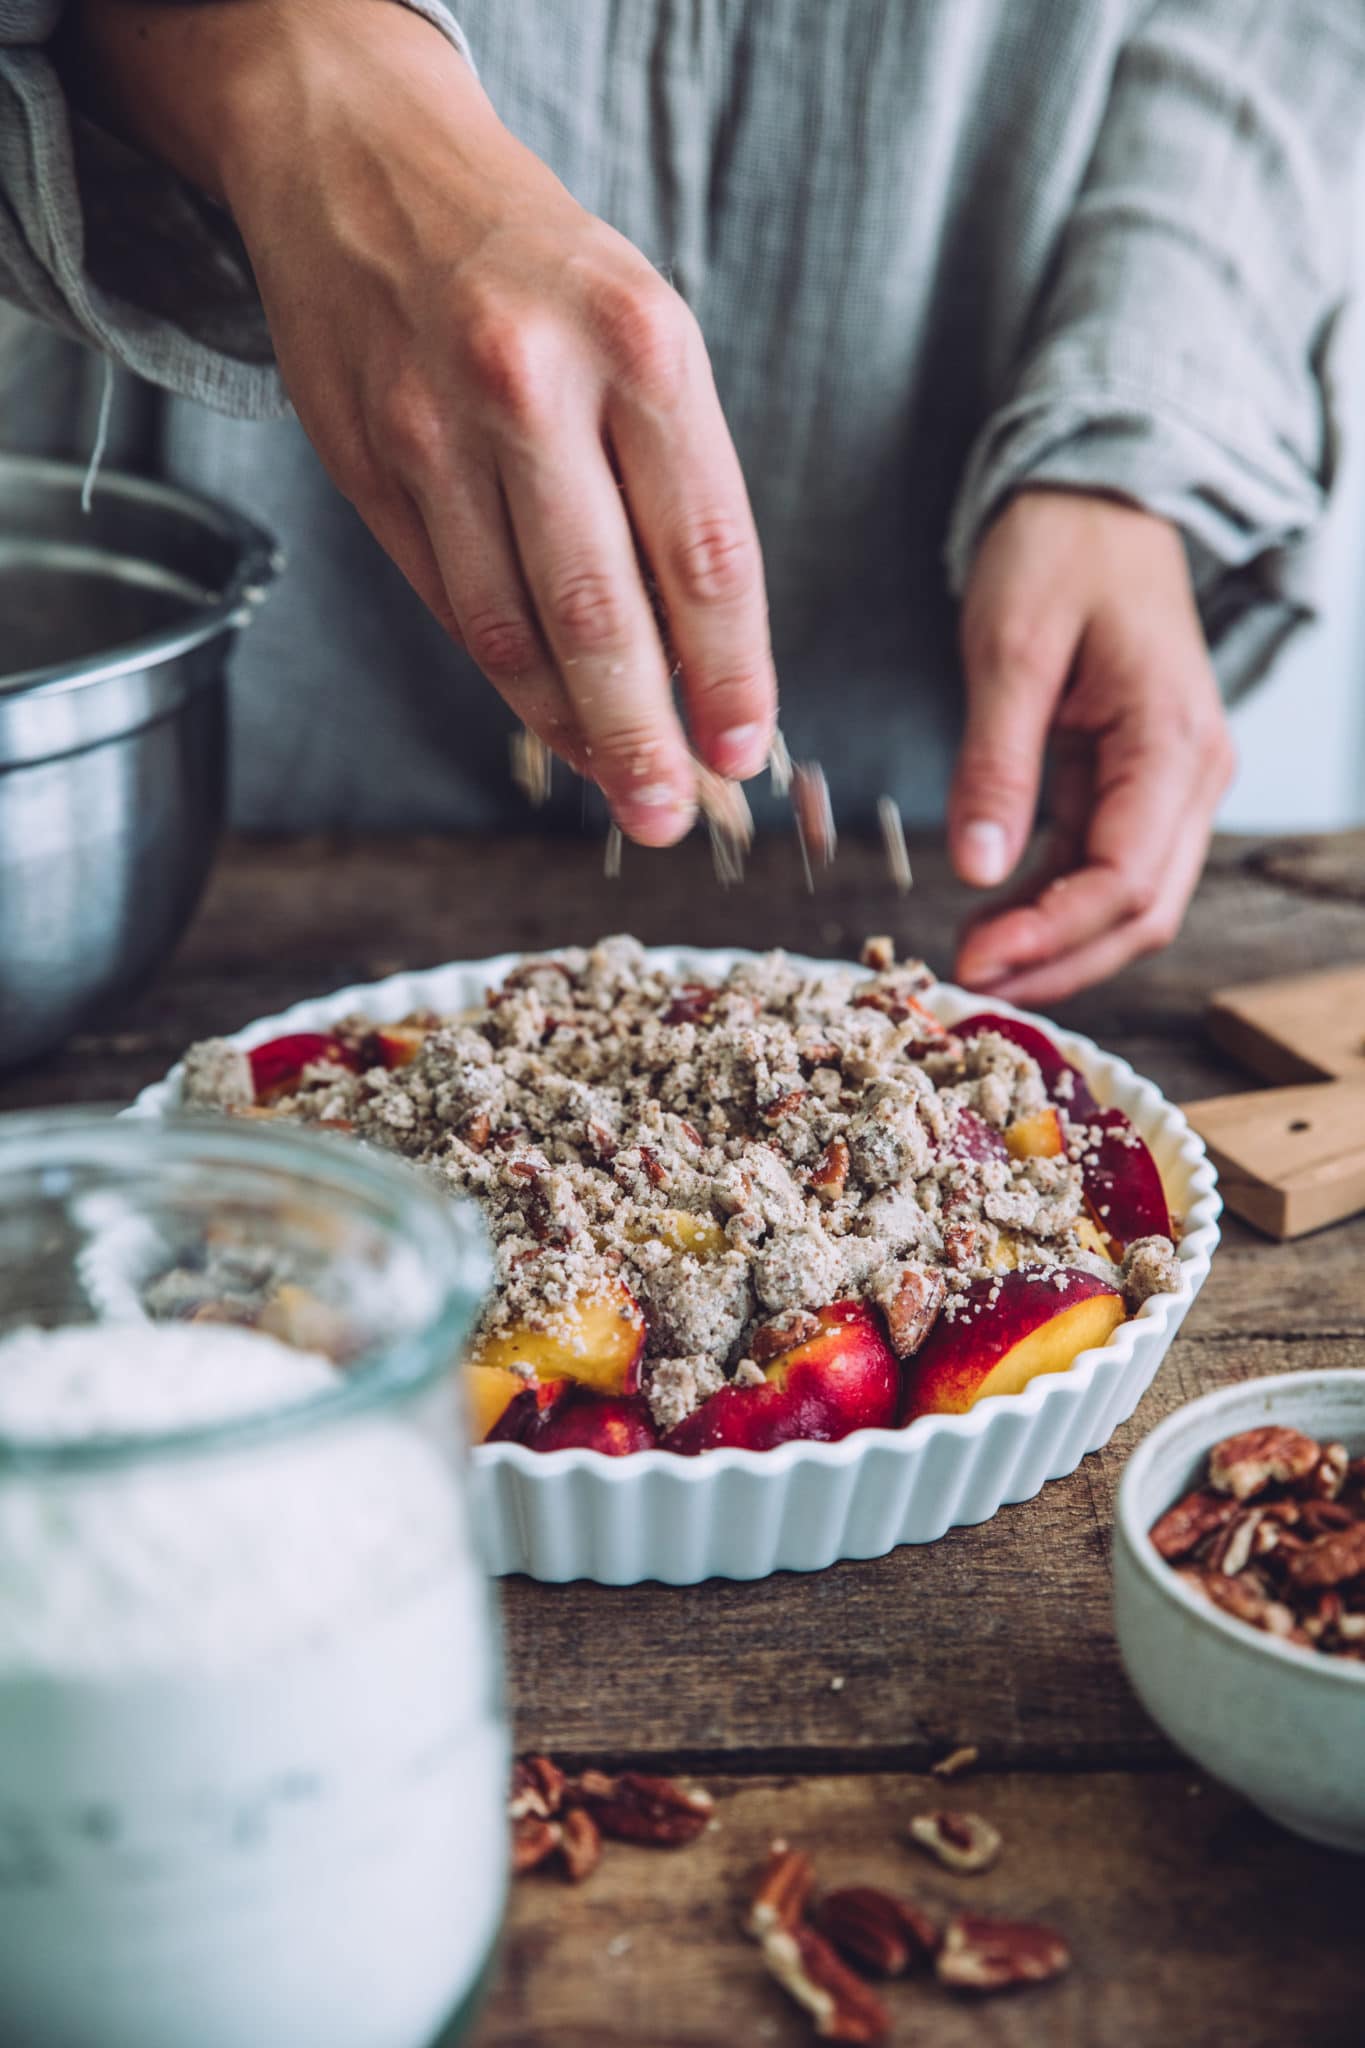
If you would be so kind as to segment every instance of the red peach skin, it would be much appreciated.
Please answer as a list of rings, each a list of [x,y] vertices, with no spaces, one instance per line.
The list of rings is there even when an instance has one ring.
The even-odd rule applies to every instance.
[[[965,1413],[982,1397],[1018,1393],[1037,1375],[1067,1370],[1083,1350],[1106,1343],[1126,1315],[1119,1289],[1089,1273],[1065,1268],[1043,1271],[1025,1268],[969,1283],[952,1318],[943,1312],[908,1369],[900,1419],[906,1424],[924,1414]]]
[[[815,1312],[822,1326],[816,1335],[777,1357],[766,1369],[764,1385],[722,1387],[664,1437],[662,1447],[688,1456],[727,1446],[761,1451],[791,1440],[835,1441],[860,1428],[893,1426],[899,1397],[900,1369],[877,1313],[863,1303],[847,1299]]]

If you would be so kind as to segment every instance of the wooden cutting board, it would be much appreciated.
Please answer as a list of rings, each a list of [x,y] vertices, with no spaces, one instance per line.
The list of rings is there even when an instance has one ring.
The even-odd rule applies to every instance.
[[[1226,1205],[1265,1233],[1280,1238],[1297,1237],[1365,1209],[1365,965],[1239,986],[1218,992],[1209,1002],[1209,1032],[1222,1047],[1266,1081],[1284,1084],[1185,1105],[1185,1112],[1206,1143],[1217,1168]]]

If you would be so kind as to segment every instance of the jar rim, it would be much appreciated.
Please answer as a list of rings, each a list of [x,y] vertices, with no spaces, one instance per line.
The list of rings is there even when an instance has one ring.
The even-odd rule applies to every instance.
[[[272,1128],[191,1114],[154,1118],[89,1107],[0,1113],[0,1205],[11,1177],[37,1169],[47,1175],[103,1165],[144,1171],[157,1165],[271,1171],[318,1195],[367,1204],[430,1264],[437,1277],[435,1308],[422,1325],[350,1361],[334,1386],[272,1407],[176,1429],[72,1439],[0,1437],[0,1479],[19,1475],[92,1473],[204,1453],[240,1452],[382,1411],[424,1390],[451,1369],[477,1312],[491,1269],[484,1229],[475,1204],[436,1190],[409,1163],[332,1134],[285,1123]],[[119,1327],[96,1321],[59,1327]]]

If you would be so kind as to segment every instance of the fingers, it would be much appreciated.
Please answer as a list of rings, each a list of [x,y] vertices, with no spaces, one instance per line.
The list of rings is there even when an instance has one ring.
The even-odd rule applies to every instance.
[[[1081,623],[1073,607],[1054,591],[1050,577],[1033,579],[1029,554],[1018,554],[996,574],[987,543],[983,578],[975,582],[963,622],[963,653],[967,699],[966,726],[948,803],[949,851],[960,877],[976,887],[993,887],[1006,879],[1020,858],[1034,822],[1049,728],[1070,672]]]
[[[769,752],[776,713],[776,681],[771,651],[760,549],[742,477],[701,342],[690,316],[678,301],[676,316],[660,309],[659,330],[609,402],[608,424],[637,535],[659,585],[676,654],[693,740],[701,757],[722,774],[744,777],[759,773]]]
[[[1164,948],[1176,936],[1202,871],[1211,835],[1207,828],[1197,828],[1182,837],[1151,907],[1140,916],[1125,921],[1062,956],[1006,976],[990,985],[991,995],[1022,1005],[1055,1004],[1109,977],[1137,959]]]

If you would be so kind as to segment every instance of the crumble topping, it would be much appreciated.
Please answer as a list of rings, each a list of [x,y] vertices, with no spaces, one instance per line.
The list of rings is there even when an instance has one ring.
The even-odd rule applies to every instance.
[[[370,1064],[377,1029],[369,1018],[346,1018],[332,1034],[361,1070],[320,1062],[308,1067],[272,1113],[335,1124],[410,1158],[441,1185],[479,1200],[494,1245],[497,1286],[483,1313],[484,1332],[545,1331],[572,1342],[582,1304],[631,1291],[647,1317],[645,1389],[660,1429],[672,1427],[728,1379],[753,1380],[789,1320],[847,1297],[873,1300],[885,1314],[898,1356],[910,1357],[940,1315],[965,1307],[968,1290],[1013,1266],[1091,1269],[1124,1286],[1131,1306],[1177,1283],[1173,1249],[1165,1239],[1143,1239],[1120,1270],[1081,1244],[1082,1165],[1093,1140],[1075,1128],[1066,1157],[1012,1159],[999,1134],[1049,1101],[1037,1063],[1015,1043],[989,1031],[963,1042],[920,1003],[935,978],[920,962],[897,962],[888,940],[869,942],[870,973],[838,968],[801,972],[779,951],[736,965],[717,987],[679,979],[651,966],[636,940],[619,936],[518,965],[473,1017],[408,1019],[416,1047],[407,1065]],[[252,1102],[247,1057],[223,1041],[208,1041],[186,1056],[185,1102],[236,1111]]]

